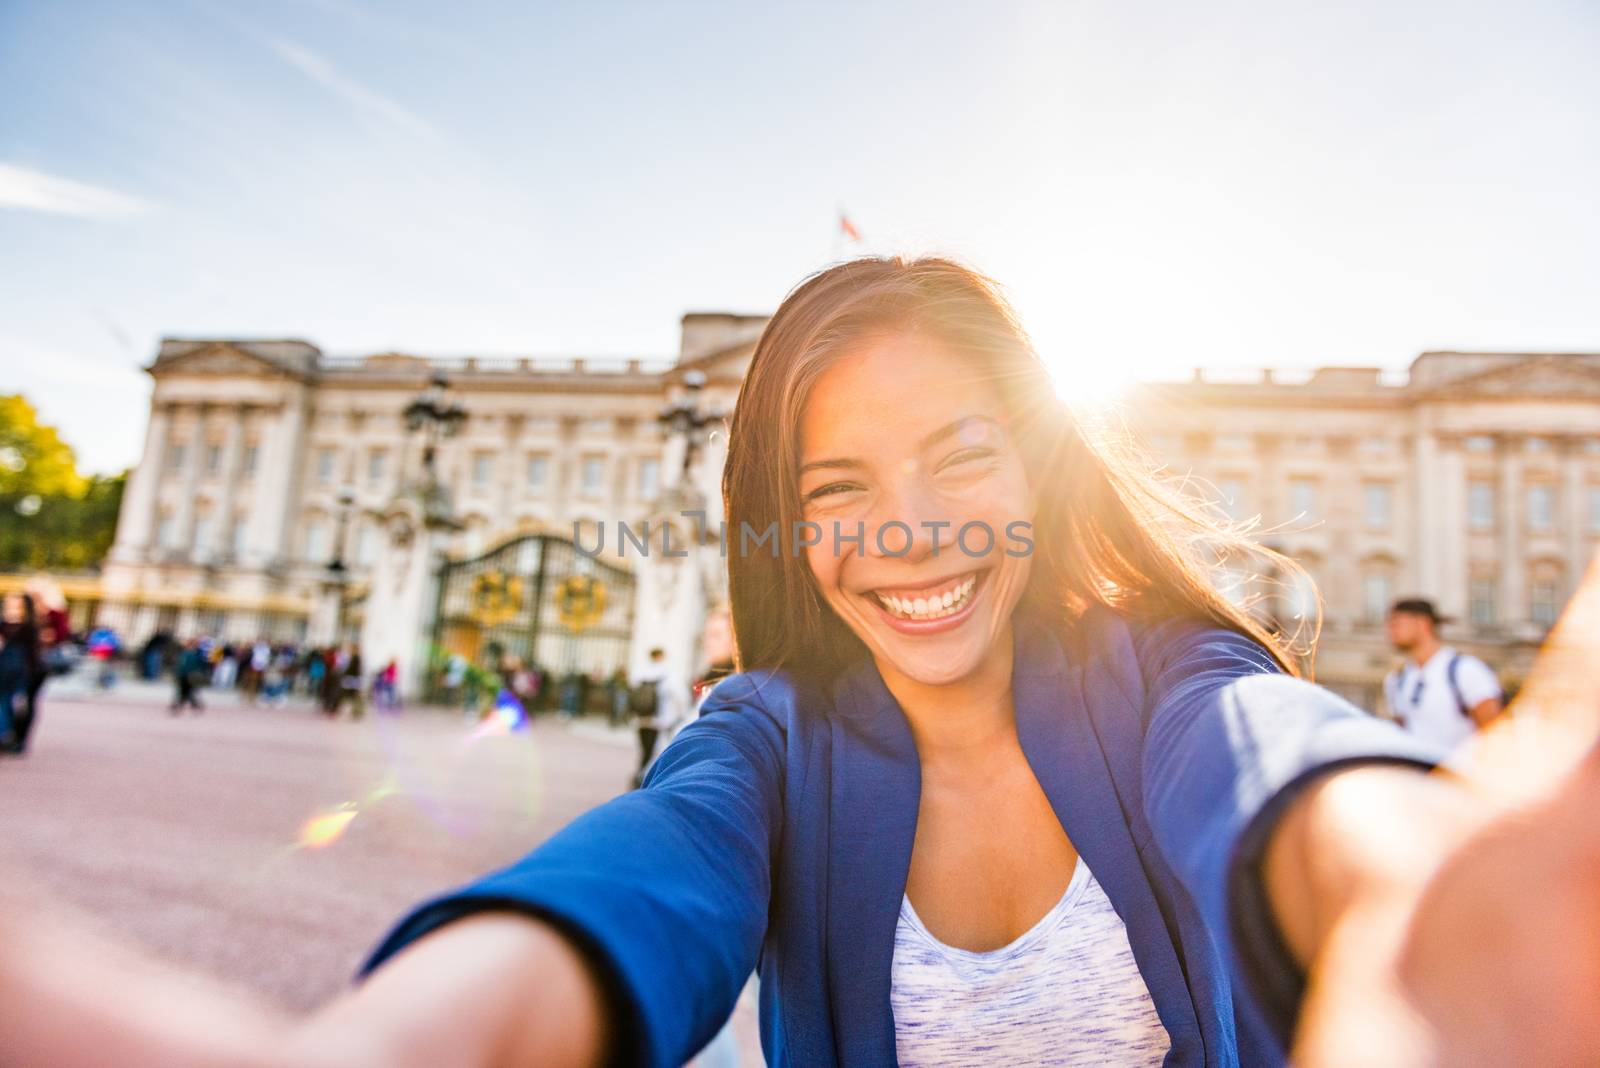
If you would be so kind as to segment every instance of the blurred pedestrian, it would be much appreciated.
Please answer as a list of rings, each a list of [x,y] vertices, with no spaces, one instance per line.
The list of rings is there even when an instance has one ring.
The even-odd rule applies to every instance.
[[[629,689],[626,671],[622,667],[618,667],[607,681],[609,725],[613,727],[619,727],[627,718]]]
[[[214,689],[231,689],[234,685],[238,674],[237,648],[231,643],[225,643],[220,648],[212,675],[211,684]]]
[[[33,607],[38,635],[38,666],[29,685],[25,705],[18,716],[15,728],[18,750],[26,750],[29,736],[37,719],[42,689],[51,676],[67,674],[73,668],[68,646],[71,637],[66,600],[58,585],[46,576],[35,576],[26,586],[25,595]]]
[[[24,593],[13,591],[0,598],[0,753],[20,754],[25,750],[27,730],[32,726],[27,711],[28,693],[43,669],[39,646],[39,637],[32,600]]]
[[[113,661],[120,648],[120,641],[115,631],[108,627],[100,626],[91,631],[86,643],[90,658],[96,662],[96,685],[103,690],[109,690],[116,681],[116,676]]]
[[[1482,660],[1442,643],[1436,628],[1451,620],[1439,614],[1430,600],[1415,598],[1397,600],[1390,610],[1385,629],[1392,644],[1406,656],[1401,667],[1386,677],[1383,689],[1390,714],[1411,733],[1438,746],[1451,750],[1502,713],[1504,696],[1496,674]]]
[[[330,714],[336,718],[346,701],[350,704],[352,719],[358,720],[362,718],[365,712],[364,683],[361,652],[358,646],[352,646],[339,676],[339,689],[336,703]]]
[[[665,650],[659,647],[650,650],[648,664],[635,677],[629,692],[629,710],[635,717],[640,747],[640,763],[634,778],[634,786],[639,787],[656,753],[657,743],[663,732],[672,730],[687,715],[688,688],[667,665]]]
[[[373,691],[374,705],[380,711],[397,711],[399,706],[398,689],[398,668],[396,659],[391,658],[377,674],[374,679]]]
[[[327,666],[326,651],[319,648],[312,648],[308,654],[305,670],[307,694],[316,700],[322,700]]]
[[[184,706],[188,706],[197,714],[205,711],[198,698],[198,692],[209,675],[209,667],[199,639],[192,639],[185,644],[174,668],[175,694],[168,713],[175,716],[180,714]]]

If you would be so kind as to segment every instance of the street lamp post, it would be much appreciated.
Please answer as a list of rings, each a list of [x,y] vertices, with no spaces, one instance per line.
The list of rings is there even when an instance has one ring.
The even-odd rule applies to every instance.
[[[421,437],[421,469],[415,478],[404,478],[399,491],[375,517],[387,533],[371,568],[360,639],[364,660],[380,667],[393,660],[406,688],[419,681],[425,668],[424,636],[430,621],[430,589],[437,576],[442,536],[462,528],[455,516],[450,491],[440,481],[438,455],[441,441],[456,436],[467,422],[468,411],[446,395],[450,381],[441,373],[433,374],[426,389],[403,409],[402,418],[407,434]]]
[[[707,381],[704,373],[694,369],[684,374],[679,399],[661,410],[657,419],[671,439],[681,439],[683,454],[675,479],[669,475],[653,510],[661,525],[661,553],[646,553],[639,565],[634,630],[630,640],[629,666],[636,672],[644,667],[649,649],[664,648],[671,668],[687,678],[694,665],[695,645],[704,620],[706,571],[715,563],[705,555],[718,538],[708,496],[694,482],[694,466],[706,440],[705,430],[726,418],[721,411],[702,411],[703,392]],[[692,530],[684,531],[684,519],[698,515]]]
[[[349,570],[343,558],[349,518],[355,501],[354,493],[347,488],[338,495],[338,524],[331,558],[326,567],[328,587],[337,595],[334,635],[336,644],[342,644],[345,639],[346,596],[349,583]]]
[[[700,394],[706,384],[705,372],[691,370],[684,375],[683,383],[686,393],[678,403],[665,407],[658,416],[658,421],[669,433],[682,437],[685,444],[679,481],[687,482],[693,462],[701,447],[700,431],[724,418],[721,413],[705,413],[700,410],[699,403]]]
[[[467,414],[462,406],[446,398],[449,381],[441,371],[431,377],[428,388],[408,405],[403,414],[406,428],[410,433],[422,433],[422,478],[419,486],[424,524],[432,528],[454,529],[455,525],[448,494],[439,481],[436,463],[438,445],[441,440],[455,436],[466,422]]]

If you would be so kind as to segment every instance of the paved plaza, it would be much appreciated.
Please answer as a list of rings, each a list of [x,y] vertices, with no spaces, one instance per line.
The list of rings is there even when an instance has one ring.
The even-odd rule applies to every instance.
[[[582,811],[624,789],[636,759],[632,733],[581,720],[568,724],[542,718],[524,733],[486,734],[454,713],[421,709],[329,722],[301,699],[276,707],[242,707],[228,694],[210,699],[204,715],[168,716],[161,689],[124,686],[106,697],[67,683],[46,697],[30,755],[0,762],[0,850],[8,882],[159,956],[254,991],[291,1010],[307,1011],[335,995],[390,924],[412,903],[516,858]],[[751,1007],[743,1003],[738,1024],[747,1064],[758,1063]]]

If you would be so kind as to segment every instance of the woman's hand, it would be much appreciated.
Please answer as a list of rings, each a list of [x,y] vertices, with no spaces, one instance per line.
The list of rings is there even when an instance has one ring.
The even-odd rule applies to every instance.
[[[1266,878],[1286,939],[1302,961],[1313,962],[1293,1055],[1297,1064],[1315,1066],[1484,1065],[1594,1065],[1600,1059],[1600,790],[1600,688],[1593,675],[1600,658],[1600,570],[1594,569],[1555,631],[1512,713],[1480,736],[1458,764],[1466,771],[1462,779],[1384,768],[1364,768],[1331,776],[1293,804],[1267,855]]]
[[[1386,885],[1371,886],[1354,896],[1318,948],[1295,1046],[1295,1063],[1310,1066],[1411,1066],[1594,1065],[1600,1050],[1600,879],[1600,756],[1598,752],[1566,780],[1554,796],[1485,818],[1438,857],[1424,856],[1414,877],[1400,873]]]

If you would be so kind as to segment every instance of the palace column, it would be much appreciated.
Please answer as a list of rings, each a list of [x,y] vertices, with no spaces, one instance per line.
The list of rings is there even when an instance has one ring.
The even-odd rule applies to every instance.
[[[247,404],[222,409],[223,417],[228,421],[222,456],[222,481],[220,499],[217,505],[218,518],[214,525],[215,543],[211,548],[211,558],[230,558],[232,553],[231,536],[238,480],[241,476],[239,466],[244,424],[250,409]]]
[[[1499,583],[1499,618],[1516,631],[1528,620],[1529,613],[1526,601],[1522,498],[1523,489],[1519,438],[1511,435],[1502,435],[1497,439],[1499,472],[1498,533],[1500,560]]]
[[[209,406],[203,403],[196,406],[184,456],[185,464],[184,469],[178,473],[182,481],[182,489],[178,496],[175,526],[177,533],[177,548],[184,550],[186,557],[192,560],[194,556],[194,529],[195,510],[204,444],[205,427]]]
[[[151,545],[158,488],[165,464],[171,419],[171,405],[165,401],[152,404],[141,458],[130,474],[119,512],[115,544],[110,553],[111,562],[134,563],[142,561]]]
[[[1559,511],[1562,518],[1562,546],[1566,564],[1564,588],[1561,592],[1563,598],[1570,597],[1576,590],[1589,564],[1584,543],[1584,526],[1587,519],[1587,501],[1585,497],[1585,484],[1582,440],[1576,437],[1567,437],[1560,440],[1562,484],[1561,499]]]
[[[1444,613],[1465,618],[1469,592],[1466,531],[1468,521],[1466,494],[1466,467],[1459,437],[1441,437],[1439,444],[1439,457],[1435,469],[1437,484],[1434,500],[1438,512],[1418,516],[1418,525],[1429,524],[1433,527],[1433,551],[1438,560],[1437,585],[1427,587],[1427,594],[1436,597]],[[1425,532],[1421,540],[1428,540]]]
[[[284,559],[289,554],[286,532],[299,503],[296,484],[301,437],[305,421],[304,401],[297,389],[278,406],[263,436],[247,536],[246,556],[253,566],[269,566]]]

